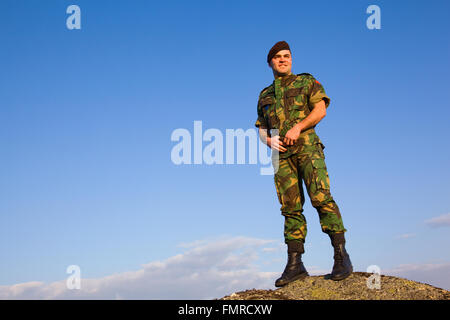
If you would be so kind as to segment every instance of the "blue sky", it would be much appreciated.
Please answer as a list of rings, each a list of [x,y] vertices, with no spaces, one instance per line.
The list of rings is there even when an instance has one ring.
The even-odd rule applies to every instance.
[[[274,272],[272,282],[284,266],[283,227],[272,176],[261,176],[259,165],[175,165],[169,156],[175,144],[170,138],[173,131],[183,127],[192,132],[194,121],[201,120],[204,129],[250,129],[255,122],[258,93],[274,79],[265,61],[269,49],[278,40],[286,40],[293,49],[293,73],[311,72],[322,84],[332,100],[326,116],[316,128],[324,146],[332,193],[341,210],[347,232],[347,246],[357,272],[375,264],[383,270],[414,270],[416,279],[449,289],[450,283],[430,278],[434,267],[450,270],[449,197],[449,83],[448,1],[282,1],[175,1],[160,3],[145,1],[1,1],[0,5],[1,70],[0,77],[0,196],[0,285],[7,286],[35,281],[50,283],[65,279],[67,265],[80,265],[83,278],[96,279],[139,269],[143,265],[187,254],[185,244],[221,243],[227,239],[272,239],[275,250],[253,248],[270,254],[270,258],[253,260],[259,272]],[[320,231],[318,216],[307,197],[304,212],[308,222],[305,264],[322,272],[332,268],[332,251],[328,237]],[[81,9],[82,30],[66,29],[66,7],[76,3]],[[368,30],[366,8],[373,3],[381,8],[381,30]]]

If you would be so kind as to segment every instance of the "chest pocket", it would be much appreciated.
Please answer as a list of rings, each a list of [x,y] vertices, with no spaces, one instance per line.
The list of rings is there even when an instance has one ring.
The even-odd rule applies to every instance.
[[[306,117],[310,112],[308,105],[308,97],[305,92],[304,87],[298,88],[293,88],[286,90],[285,95],[285,103],[287,111],[289,115],[289,118],[294,119],[302,119]]]
[[[263,98],[259,101],[259,106],[263,112],[265,120],[266,120],[270,128],[276,128],[276,124],[278,123],[275,111],[275,97],[273,96],[267,96]]]
[[[301,106],[305,104],[306,95],[302,95],[303,88],[292,88],[285,91],[285,106],[289,108],[292,107],[297,108],[299,108],[294,106]]]

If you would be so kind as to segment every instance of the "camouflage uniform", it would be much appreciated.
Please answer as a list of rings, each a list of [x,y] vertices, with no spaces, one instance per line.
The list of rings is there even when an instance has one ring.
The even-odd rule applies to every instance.
[[[281,213],[285,216],[284,233],[285,242],[292,240],[300,240],[304,242],[307,232],[307,226],[305,217],[302,213],[305,199],[303,190],[302,179],[304,182],[313,207],[315,207],[319,215],[322,231],[329,234],[347,231],[344,227],[339,209],[330,192],[330,181],[325,163],[324,146],[316,133],[313,126],[302,132],[294,145],[286,147],[288,151],[279,153],[279,164],[278,171],[274,174],[275,185],[281,207]],[[330,102],[329,98],[325,93],[323,86],[311,75],[306,73],[295,75],[291,74],[275,79],[273,83],[260,93],[257,109],[258,117],[255,126],[265,129],[277,129],[281,138],[296,124],[308,116],[315,104],[323,99],[327,108]]]

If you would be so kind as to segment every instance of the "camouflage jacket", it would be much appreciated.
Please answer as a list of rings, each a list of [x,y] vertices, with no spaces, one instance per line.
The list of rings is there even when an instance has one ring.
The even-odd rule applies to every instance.
[[[270,130],[275,129],[279,130],[280,137],[284,137],[287,132],[295,125],[308,116],[315,104],[323,99],[327,108],[331,99],[327,96],[323,87],[311,74],[305,73],[297,75],[291,74],[275,79],[271,85],[263,89],[259,96],[257,107],[257,111],[258,117],[255,123],[256,127]],[[285,158],[299,151],[303,145],[312,145],[319,143],[324,147],[313,127],[302,132],[296,143],[292,146],[287,147],[288,151],[279,154],[280,158]]]

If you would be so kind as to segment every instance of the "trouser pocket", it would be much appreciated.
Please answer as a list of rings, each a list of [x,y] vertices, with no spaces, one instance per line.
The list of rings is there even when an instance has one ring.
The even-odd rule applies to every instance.
[[[278,199],[281,205],[281,212],[289,212],[298,211],[302,209],[304,199],[303,194],[303,190],[301,187],[301,183],[299,183],[298,174],[295,164],[292,159],[288,158],[289,159],[280,159],[278,172],[274,176],[274,180],[277,193]]]
[[[312,164],[312,176],[313,180],[312,183],[314,183],[316,187],[316,190],[329,190],[330,188],[330,184],[329,177],[324,159],[322,158],[318,158],[320,159],[313,159],[311,160]]]

